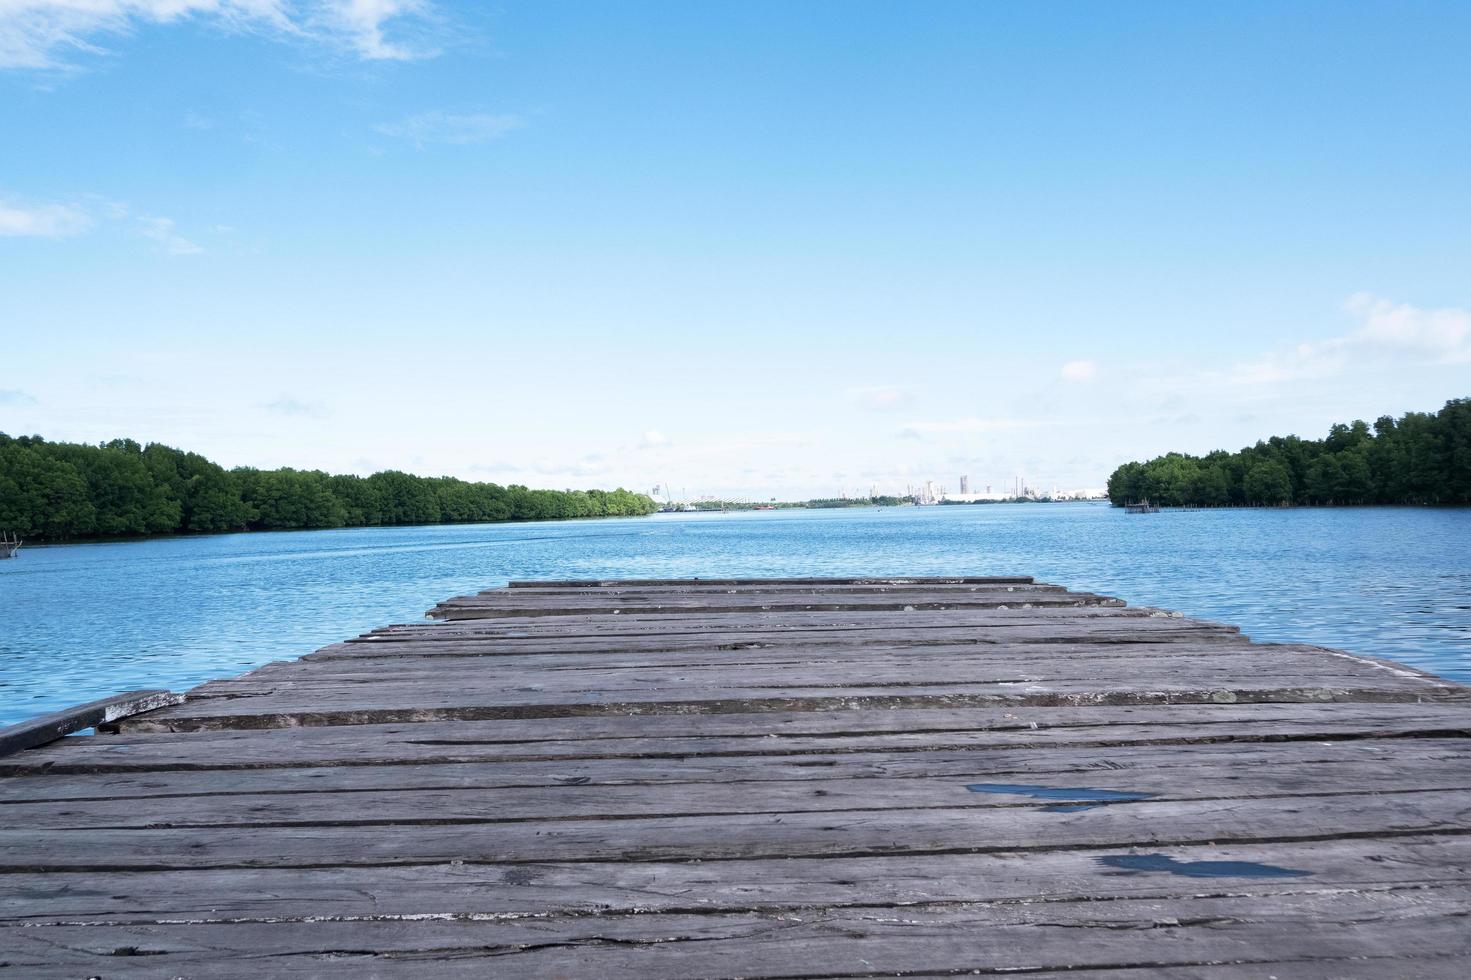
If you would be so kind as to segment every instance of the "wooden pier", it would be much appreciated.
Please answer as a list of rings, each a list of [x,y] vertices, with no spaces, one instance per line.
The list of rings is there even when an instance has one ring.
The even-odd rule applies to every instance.
[[[191,691],[181,703],[102,723],[116,733],[67,737],[0,757],[0,978],[402,977],[809,978],[1018,974],[1048,978],[1466,978],[1471,964],[1471,691],[1400,665],[1313,646],[1252,643],[1234,628],[1019,578],[524,582],[439,604],[433,623],[393,626]]]

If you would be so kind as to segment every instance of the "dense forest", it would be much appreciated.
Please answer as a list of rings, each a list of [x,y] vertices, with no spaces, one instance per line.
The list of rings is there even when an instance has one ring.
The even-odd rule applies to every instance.
[[[289,469],[224,468],[199,455],[155,443],[144,446],[126,438],[97,445],[48,442],[38,437],[11,437],[0,432],[0,530],[34,542],[160,534],[418,524],[485,522],[646,515],[657,509],[650,497],[623,490],[552,491],[386,471],[366,477]]]
[[[1313,440],[1290,436],[1276,436],[1234,453],[1215,451],[1201,458],[1174,452],[1145,462],[1131,462],[1117,468],[1108,480],[1108,495],[1115,506],[1145,500],[1161,506],[1240,506],[1422,504],[1471,504],[1471,399],[1450,400],[1438,413],[1408,413],[1397,420],[1385,415],[1371,425],[1362,421],[1333,425],[1325,439]]]

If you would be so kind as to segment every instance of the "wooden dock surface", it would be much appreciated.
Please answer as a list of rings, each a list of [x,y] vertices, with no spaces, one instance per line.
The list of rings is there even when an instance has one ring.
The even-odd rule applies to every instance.
[[[430,612],[439,622],[386,627],[304,657],[197,687],[181,703],[114,722],[115,734],[76,736],[0,757],[0,978],[386,977],[817,978],[1019,973],[1042,978],[1463,978],[1471,974],[1471,712],[1468,689],[1393,663],[1305,645],[1252,643],[1234,628],[1018,578],[526,582],[446,601]]]

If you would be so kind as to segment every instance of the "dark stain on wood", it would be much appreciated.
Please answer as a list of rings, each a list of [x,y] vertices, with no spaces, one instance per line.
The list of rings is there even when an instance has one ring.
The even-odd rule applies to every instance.
[[[1194,878],[1292,878],[1312,875],[1309,871],[1247,861],[1181,861],[1164,853],[1125,855],[1105,855],[1098,859],[1102,865],[1130,872],[1159,872]]]

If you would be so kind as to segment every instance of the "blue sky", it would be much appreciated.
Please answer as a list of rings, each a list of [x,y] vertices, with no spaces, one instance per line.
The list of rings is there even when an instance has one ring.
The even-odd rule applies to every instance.
[[[692,494],[809,496],[935,481],[1097,487],[1118,462],[1175,449],[1235,448],[1274,433],[1320,434],[1331,421],[1430,409],[1471,391],[1471,8],[1466,3],[518,3],[495,6],[385,0],[0,0],[0,430],[84,441],[124,435],[196,449],[227,464],[413,471],[554,487],[669,483]]]

